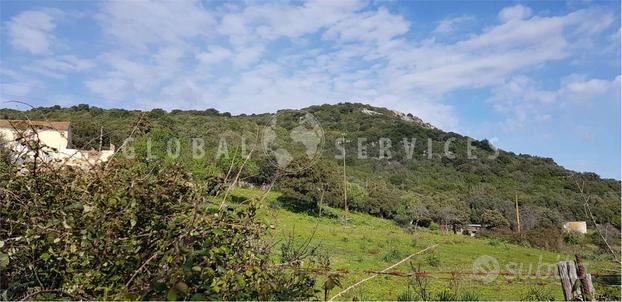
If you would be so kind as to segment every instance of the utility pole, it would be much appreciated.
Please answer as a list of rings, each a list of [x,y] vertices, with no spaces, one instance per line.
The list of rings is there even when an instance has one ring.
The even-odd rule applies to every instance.
[[[348,218],[347,216],[348,212],[347,195],[347,184],[346,165],[346,144],[345,133],[344,136],[342,143],[343,151],[343,167],[344,185],[343,183],[344,189],[344,207],[346,214],[345,221],[346,219],[346,223]]]
[[[322,184],[321,195],[319,205],[319,215],[317,216],[321,217],[322,213],[322,207],[325,190],[324,188],[324,184]]]
[[[99,150],[101,153],[103,142],[103,127],[100,127],[100,131],[99,144]]]
[[[520,215],[518,203],[518,197],[516,193],[515,197],[515,201],[516,215],[517,228],[519,235],[521,232],[521,228]]]

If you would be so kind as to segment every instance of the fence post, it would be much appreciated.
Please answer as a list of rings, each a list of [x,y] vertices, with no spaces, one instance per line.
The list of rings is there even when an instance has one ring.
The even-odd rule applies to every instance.
[[[575,266],[569,261],[562,261],[557,264],[559,274],[562,288],[564,295],[564,301],[573,301],[573,284],[570,278],[569,272],[571,272],[570,265]]]
[[[587,301],[594,301],[595,291],[592,282],[591,275],[587,273],[579,255],[575,255],[576,262],[570,261],[563,261],[558,263],[557,265],[565,301],[572,301],[576,300]]]
[[[581,283],[581,289],[583,301],[594,301],[594,295],[592,282],[590,274],[587,274],[586,269],[582,262],[582,259],[580,255],[576,254],[575,256],[578,276]]]
[[[570,283],[572,287],[572,296],[571,300],[576,300],[581,298],[581,289],[579,285],[577,272],[576,263],[572,261],[568,261],[568,271],[570,278]]]

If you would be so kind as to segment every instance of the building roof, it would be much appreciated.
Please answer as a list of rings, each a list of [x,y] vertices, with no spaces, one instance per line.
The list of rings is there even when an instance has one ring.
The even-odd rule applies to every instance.
[[[13,129],[15,128],[20,129],[24,129],[32,127],[43,129],[47,128],[48,129],[52,129],[60,131],[68,131],[70,127],[70,122],[64,121],[51,121],[29,120],[4,120],[0,119],[0,128],[8,128]]]

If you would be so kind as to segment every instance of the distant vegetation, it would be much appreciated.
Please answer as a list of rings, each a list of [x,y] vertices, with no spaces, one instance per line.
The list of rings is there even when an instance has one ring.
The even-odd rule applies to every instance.
[[[593,211],[599,223],[609,223],[620,229],[620,181],[603,179],[592,173],[579,173],[564,169],[551,159],[501,151],[496,159],[485,158],[493,153],[487,141],[474,141],[476,160],[466,158],[467,137],[424,126],[420,123],[402,119],[389,110],[366,105],[345,103],[310,107],[305,110],[314,114],[323,127],[326,137],[324,163],[334,169],[327,176],[327,183],[342,175],[337,165],[341,162],[333,157],[342,153],[335,145],[335,140],[345,135],[350,142],[346,144],[346,161],[350,191],[349,202],[352,210],[358,210],[389,218],[446,221],[482,223],[482,213],[487,210],[494,210],[506,217],[510,228],[515,229],[514,199],[518,198],[523,216],[523,228],[527,230],[543,226],[558,225],[569,220],[586,220],[576,182],[582,183],[592,197]],[[180,138],[181,156],[175,160],[194,171],[205,173],[226,173],[227,163],[214,159],[223,136],[226,140],[229,157],[240,157],[239,145],[243,137],[248,145],[256,140],[258,130],[270,120],[270,114],[232,116],[214,109],[167,112],[158,108],[146,113],[121,109],[103,109],[86,105],[79,105],[69,108],[54,107],[39,108],[24,112],[7,109],[0,110],[0,118],[67,120],[72,124],[74,145],[79,148],[99,148],[100,129],[103,129],[103,144],[105,148],[111,143],[120,146],[140,119],[138,140],[135,144],[138,153],[146,156],[146,150],[140,148],[148,139],[153,143],[151,153],[161,159],[165,156],[168,138]],[[263,152],[256,152],[251,159],[252,171],[245,171],[243,177],[245,181],[259,185],[264,184],[275,171],[267,164]],[[393,145],[391,159],[377,159],[378,151],[377,143],[380,138],[390,138]],[[192,160],[191,138],[203,138],[207,155],[200,160]],[[357,159],[357,138],[365,138],[367,142],[367,159]],[[403,138],[416,139],[413,158],[409,159],[402,145]],[[326,198],[326,204],[343,207],[343,197],[338,195],[342,189],[335,188],[335,194]],[[286,121],[285,126],[295,126],[300,113],[296,111],[283,111]],[[450,148],[454,158],[442,156],[445,140],[454,138]],[[422,156],[427,150],[427,138],[433,140],[433,157]],[[364,114],[361,109],[371,110],[382,114]],[[342,180],[335,180],[335,186],[342,185]],[[387,202],[376,202],[386,195]],[[414,217],[423,211],[426,217]]]
[[[324,129],[326,140],[323,156],[313,163],[299,158],[290,163],[296,172],[285,173],[270,163],[274,160],[250,146],[257,141],[258,133],[272,119],[270,114],[233,116],[210,109],[203,111],[165,111],[158,109],[146,112],[98,108],[87,106],[39,108],[24,112],[0,109],[0,118],[66,120],[72,123],[74,146],[86,149],[113,144],[120,147],[129,136],[128,152],[121,152],[108,164],[88,173],[79,169],[39,166],[26,172],[14,170],[6,150],[0,148],[0,288],[2,299],[52,299],[61,297],[92,299],[144,299],[295,300],[328,297],[331,290],[355,279],[326,271],[332,262],[377,270],[376,262],[393,263],[409,254],[415,247],[440,241],[439,224],[457,228],[471,222],[485,225],[484,238],[473,242],[462,236],[447,237],[446,243],[457,246],[421,257],[422,265],[438,271],[451,264],[470,265],[473,260],[454,257],[458,250],[471,258],[484,252],[511,260],[506,243],[581,254],[588,260],[601,261],[613,258],[604,248],[609,243],[619,251],[620,205],[620,181],[603,179],[592,173],[578,173],[562,168],[549,159],[500,151],[497,158],[487,158],[495,152],[486,141],[474,141],[476,159],[467,159],[467,137],[433,128],[414,118],[407,118],[382,108],[347,103],[309,107],[307,111],[315,115]],[[561,224],[569,220],[588,220],[578,185],[582,186],[590,197],[591,210],[608,243],[592,231],[586,236],[562,233]],[[435,288],[423,297],[407,288],[398,298],[478,300],[482,296],[497,297],[488,292]],[[284,232],[283,226],[297,226],[306,232],[303,245],[278,235],[274,242],[271,229]],[[289,220],[276,227],[257,216],[264,203]],[[296,126],[300,111],[281,111],[284,121],[276,131],[285,131]],[[379,159],[376,141],[387,137],[393,142],[392,157]],[[344,182],[343,160],[334,158],[342,152],[334,142],[342,136],[351,141],[345,145],[347,178]],[[531,299],[552,297],[548,291],[531,290],[513,298]],[[369,143],[367,159],[357,158],[357,139],[366,138]],[[417,138],[412,160],[401,144],[403,138]],[[515,197],[520,203],[523,234],[516,234]],[[309,243],[316,235],[331,246],[323,251]],[[206,156],[197,156],[192,139],[200,138]],[[455,139],[450,147],[453,157],[442,156],[446,140]],[[533,256],[537,250],[520,248],[522,257]],[[354,213],[350,222],[340,220],[347,214],[343,209]],[[374,299],[390,297],[384,287]],[[428,158],[427,139],[431,138],[433,154]],[[329,234],[316,234],[324,222]],[[342,249],[356,245],[356,254]],[[354,291],[346,296],[365,298]],[[179,156],[168,155],[179,146]],[[546,252],[547,259],[554,259],[555,253]],[[337,228],[342,222],[353,227]],[[248,191],[233,186],[252,187]],[[362,212],[386,219],[376,219]]]
[[[402,225],[428,226],[434,223],[458,226],[470,223],[484,223],[489,231],[504,234],[508,240],[555,249],[563,246],[563,235],[559,227],[566,221],[588,220],[577,185],[581,183],[590,197],[591,208],[598,224],[605,228],[620,229],[620,181],[601,178],[593,173],[578,173],[562,168],[551,159],[513,153],[501,150],[495,159],[487,158],[495,153],[486,140],[473,142],[475,159],[467,158],[467,137],[433,128],[414,117],[402,116],[386,109],[359,104],[345,103],[337,105],[313,106],[305,109],[316,117],[324,129],[326,140],[323,159],[299,175],[284,175],[273,187],[285,193],[280,202],[285,205],[312,212],[322,203],[333,207],[359,211],[393,220]],[[0,118],[18,119],[27,116],[32,119],[68,120],[72,123],[74,144],[80,148],[98,148],[100,132],[103,128],[103,146],[112,143],[119,147],[140,121],[133,146],[137,156],[154,161],[174,162],[183,166],[197,178],[222,177],[228,173],[235,173],[242,163],[240,144],[244,141],[248,146],[257,140],[257,133],[272,118],[270,114],[232,116],[214,109],[167,112],[158,108],[147,112],[118,109],[105,109],[79,105],[70,108],[52,107],[35,109],[23,112],[6,109],[0,110]],[[241,173],[243,183],[259,186],[268,185],[277,172],[263,153],[256,150]],[[347,202],[343,196],[343,173],[340,160],[334,158],[343,151],[334,142],[341,137],[346,137]],[[285,121],[279,128],[284,131],[296,126],[301,113],[294,110],[280,112]],[[378,159],[378,142],[380,138],[389,138],[393,146],[390,159]],[[198,159],[192,159],[192,138],[202,138],[207,156]],[[166,157],[169,138],[180,138],[181,155],[177,158]],[[520,205],[523,236],[512,237],[517,228],[514,208],[515,198]],[[358,158],[357,141],[360,137],[367,140],[367,159]],[[411,159],[402,144],[404,138],[416,140]],[[445,141],[453,139],[450,148],[452,158],[443,155]],[[432,141],[432,156],[428,156],[428,138]],[[312,183],[320,186],[305,188],[303,183]],[[222,137],[227,142],[223,153]]]

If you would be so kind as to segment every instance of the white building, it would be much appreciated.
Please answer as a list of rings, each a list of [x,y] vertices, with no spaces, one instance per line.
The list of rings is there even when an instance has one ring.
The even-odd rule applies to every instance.
[[[43,146],[39,155],[40,159],[46,162],[68,165],[86,167],[92,166],[108,160],[114,153],[114,147],[112,144],[110,150],[94,151],[96,150],[80,150],[72,148],[72,134],[70,122],[33,121],[25,120],[0,120],[0,140],[19,156],[24,154],[26,158],[32,158],[34,154],[27,142],[40,142]]]
[[[572,222],[567,222],[563,225],[563,229],[568,232],[571,232],[583,234],[587,234],[587,225],[585,221],[570,221]]]

